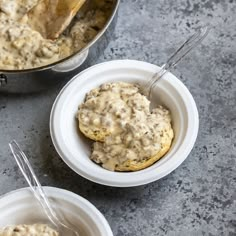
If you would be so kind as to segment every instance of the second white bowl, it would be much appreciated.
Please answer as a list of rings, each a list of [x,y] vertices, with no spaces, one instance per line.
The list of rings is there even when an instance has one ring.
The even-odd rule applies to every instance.
[[[103,215],[89,202],[85,199],[71,192],[64,190],[56,188],[48,187],[43,187],[47,195],[52,201],[52,205],[59,216],[66,219],[66,221],[70,222],[80,234],[82,236],[113,236],[111,229]],[[5,227],[9,225],[28,224],[47,224],[48,221],[42,208],[33,195],[29,188],[24,188],[22,189],[16,190],[6,194],[0,197],[0,227]]]
[[[76,118],[78,107],[84,100],[86,93],[92,89],[100,86],[101,84],[109,82],[121,81],[144,84],[160,67],[144,62],[129,60],[119,60],[107,62],[91,67],[74,77],[62,90],[58,96],[52,108],[50,120],[50,129],[52,140],[57,151],[61,157],[67,164],[71,168],[80,175],[92,181],[105,185],[121,187],[128,187],[146,184],[164,177],[178,167],[187,157],[193,147],[197,137],[199,122],[197,107],[192,96],[183,83],[170,73],[166,73],[163,78],[159,81],[154,91],[153,100],[154,104],[161,104],[168,108],[171,112],[175,136],[170,150],[162,159],[146,169],[135,172],[122,173],[109,171],[101,167],[90,160],[91,146],[91,142],[78,131],[78,122]]]

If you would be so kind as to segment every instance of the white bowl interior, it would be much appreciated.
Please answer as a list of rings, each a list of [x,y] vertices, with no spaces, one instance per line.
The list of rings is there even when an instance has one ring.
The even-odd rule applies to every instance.
[[[95,182],[113,186],[132,186],[150,182],[160,178],[167,174],[177,167],[187,156],[183,151],[181,159],[179,156],[180,147],[185,148],[189,142],[195,141],[198,128],[198,115],[195,103],[191,95],[187,89],[175,76],[170,73],[166,74],[163,79],[159,81],[154,91],[153,102],[154,106],[160,104],[168,108],[171,112],[175,137],[171,148],[167,154],[159,161],[150,167],[140,171],[123,173],[108,171],[91,161],[89,157],[91,152],[91,141],[84,137],[79,131],[76,116],[79,104],[83,102],[86,93],[104,83],[116,81],[123,81],[142,84],[146,82],[159,67],[147,63],[127,60],[128,61],[115,61],[101,64],[93,67],[81,73],[69,82],[60,93],[54,105],[51,115],[51,133],[54,144],[58,152],[66,163],[79,174]],[[190,139],[191,133],[187,134],[192,127],[192,136]]]
[[[44,188],[47,194],[52,200],[54,209],[60,217],[73,225],[77,229],[81,236],[91,236],[95,235],[104,236],[104,235],[111,236],[113,235],[108,224],[105,219],[97,209],[90,203],[86,200],[74,194],[67,191],[54,188]],[[35,224],[37,223],[50,224],[45,215],[41,207],[28,188],[14,191],[0,198],[0,227],[4,227],[9,225],[26,224]]]

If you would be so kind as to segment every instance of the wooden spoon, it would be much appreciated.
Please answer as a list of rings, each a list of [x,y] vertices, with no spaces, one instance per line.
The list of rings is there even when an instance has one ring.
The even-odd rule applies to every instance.
[[[27,14],[28,18],[28,23],[31,28],[41,33],[44,38],[53,39],[57,39],[60,35],[66,28],[69,25],[73,18],[85,2],[87,0],[41,0],[38,4],[31,9]]]

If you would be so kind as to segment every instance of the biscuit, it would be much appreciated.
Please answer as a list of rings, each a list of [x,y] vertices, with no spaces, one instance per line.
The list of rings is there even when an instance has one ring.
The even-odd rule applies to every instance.
[[[77,116],[79,123],[79,129],[88,138],[96,141],[91,157],[92,160],[106,169],[113,171],[125,172],[126,171],[136,171],[144,169],[152,165],[166,154],[170,148],[174,135],[171,123],[171,117],[169,111],[163,107],[159,106],[151,111],[149,108],[150,103],[146,97],[139,93],[139,89],[136,85],[122,82],[104,84],[97,89],[91,90],[86,96],[85,101],[80,107]],[[109,120],[111,124],[109,125]]]
[[[136,161],[128,160],[122,164],[119,165],[115,167],[115,171],[124,172],[132,171],[136,171],[144,169],[152,165],[163,157],[169,150],[170,149],[173,137],[173,132],[172,130],[168,133],[168,137],[166,137],[166,141],[165,142],[161,144],[161,150],[155,155],[145,160],[140,161]]]

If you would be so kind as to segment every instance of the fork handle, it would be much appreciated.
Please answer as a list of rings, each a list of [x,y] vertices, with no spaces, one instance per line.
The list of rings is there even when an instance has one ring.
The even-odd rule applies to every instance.
[[[12,140],[9,144],[12,153],[22,173],[30,187],[30,188],[34,195],[41,205],[42,206],[45,213],[49,219],[54,225],[54,226],[58,228],[59,226],[59,221],[56,215],[56,214],[50,205],[49,200],[46,195],[30,164],[26,156],[19,146],[16,141]]]
[[[147,83],[146,88],[146,94],[147,94],[150,99],[151,97],[151,93],[153,88],[158,80],[168,71],[178,64],[178,62],[182,59],[193,49],[200,44],[202,40],[206,37],[210,29],[208,26],[204,26],[197,29],[197,32],[193,35],[186,41],[182,44],[180,48],[173,54],[161,68],[161,70],[155,73]]]

